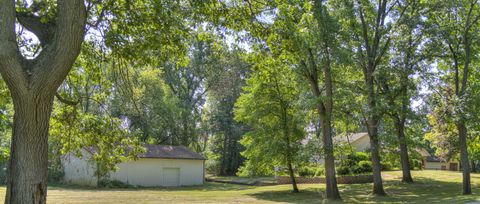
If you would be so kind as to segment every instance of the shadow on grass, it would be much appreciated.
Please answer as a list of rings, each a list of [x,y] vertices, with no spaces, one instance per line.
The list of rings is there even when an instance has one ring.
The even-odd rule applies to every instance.
[[[395,180],[389,180],[384,182],[384,186],[387,196],[381,197],[375,196],[370,193],[372,189],[372,184],[356,184],[340,185],[339,187],[343,201],[334,203],[468,203],[480,201],[480,190],[476,184],[472,185],[473,195],[461,195],[462,186],[460,182],[453,182],[443,181],[422,177],[415,177],[415,183],[410,184]],[[307,188],[300,188],[301,193],[296,194],[289,191],[270,191],[248,194],[258,199],[277,202],[296,203],[331,203],[323,200],[322,196],[324,193],[324,184],[319,184],[318,188],[311,187]]]
[[[145,190],[160,191],[235,191],[256,188],[252,186],[239,185],[209,182],[205,182],[205,185],[191,186],[169,187],[142,187],[120,188],[101,188],[81,186],[77,185],[65,184],[55,184],[49,185],[49,189],[65,189],[84,190],[89,191],[87,190],[98,191],[141,191]]]
[[[465,203],[480,200],[480,189],[476,188],[473,189],[473,195],[462,195],[461,192],[462,187],[461,183],[441,181],[423,177],[416,177],[414,183],[409,184],[398,181],[392,181],[392,180],[384,182],[385,191],[387,192],[387,196],[383,197],[379,197],[371,195],[372,184],[363,184],[343,185],[341,186],[342,196],[347,203],[381,202],[412,203]]]
[[[316,188],[308,188],[304,189],[301,189],[299,193],[294,193],[290,190],[276,191],[267,191],[249,194],[248,195],[256,198],[257,199],[266,200],[275,202],[298,203],[320,203],[323,199],[320,189]]]

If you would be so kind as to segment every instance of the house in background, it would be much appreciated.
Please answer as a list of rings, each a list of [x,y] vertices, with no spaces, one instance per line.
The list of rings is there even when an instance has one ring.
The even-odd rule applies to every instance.
[[[340,135],[338,137],[334,138],[335,143],[339,144],[344,143],[351,146],[355,151],[360,152],[367,150],[370,148],[370,140],[368,136],[368,133],[364,132],[360,132],[362,133],[356,133]]]
[[[136,186],[143,186],[147,187],[158,186],[181,186],[200,185],[204,183],[205,177],[205,158],[201,155],[183,146],[155,145],[145,145],[146,151],[145,153],[138,155],[138,159],[134,161],[128,161],[117,164],[118,170],[110,173],[109,180],[116,180]],[[97,177],[94,175],[96,168],[95,164],[89,161],[89,157],[85,155],[82,159],[71,154],[67,154],[62,159],[62,163],[65,173],[64,180],[69,183],[81,185],[97,186]]]
[[[422,163],[423,169],[436,170],[445,170],[458,171],[460,170],[458,161],[454,160],[448,161],[439,157],[432,155],[422,148],[416,148],[416,150],[422,157]],[[335,142],[338,144],[342,143],[346,143],[357,151],[364,151],[370,149],[370,140],[367,132],[362,132],[360,133],[356,133],[345,135],[340,135],[339,137],[335,138]]]

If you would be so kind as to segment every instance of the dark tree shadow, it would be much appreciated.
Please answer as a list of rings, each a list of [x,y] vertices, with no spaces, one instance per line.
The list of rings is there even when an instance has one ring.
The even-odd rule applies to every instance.
[[[255,199],[266,200],[276,202],[296,203],[300,204],[309,203],[321,203],[323,199],[323,197],[322,193],[320,189],[312,188],[309,188],[305,189],[301,189],[299,193],[293,193],[293,192],[289,190],[281,191],[268,191],[256,193],[248,194],[248,195],[257,198]]]

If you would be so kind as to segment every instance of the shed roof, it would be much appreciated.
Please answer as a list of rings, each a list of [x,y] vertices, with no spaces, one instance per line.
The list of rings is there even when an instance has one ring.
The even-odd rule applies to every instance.
[[[205,160],[205,157],[200,154],[193,151],[184,146],[159,145],[144,145],[146,149],[146,152],[139,155],[137,156],[140,158],[156,158],[177,159],[186,159],[201,160]]]

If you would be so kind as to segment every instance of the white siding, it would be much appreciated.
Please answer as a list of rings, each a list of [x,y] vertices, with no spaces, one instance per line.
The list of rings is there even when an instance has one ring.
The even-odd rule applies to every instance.
[[[137,186],[167,186],[172,184],[165,184],[165,180],[178,180],[179,186],[200,185],[204,183],[204,160],[178,159],[143,158],[141,158],[135,161],[131,161],[123,162],[118,164],[118,171],[110,173],[110,179],[117,180]],[[96,168],[94,164],[88,161],[88,156],[84,156],[83,158],[78,158],[72,154],[68,154],[61,159],[65,174],[63,179],[69,183],[88,186],[97,186],[97,179],[94,173]],[[172,178],[173,174],[168,175],[167,171],[164,175],[164,169],[178,169],[178,175],[174,175],[180,178]],[[86,152],[84,155],[88,155]]]
[[[428,170],[442,170],[442,166],[445,166],[445,170],[451,170],[450,167],[450,163],[456,163],[458,162],[425,162],[425,166],[424,168]],[[458,164],[457,165],[457,172],[459,169]]]
[[[196,185],[201,185],[204,181],[204,160],[176,159],[170,159],[148,158],[141,158],[135,161],[125,162],[118,164],[118,171],[110,173],[110,178],[113,180],[117,180],[137,186],[165,186],[165,176],[169,176],[169,178],[174,175],[165,175],[169,173],[164,171],[164,169],[179,168],[179,185],[183,186]]]
[[[351,145],[357,150],[355,151],[360,151],[358,152],[364,151],[370,148],[370,140],[368,135],[367,135],[358,139],[351,143]]]
[[[68,154],[63,156],[61,160],[64,170],[65,175],[64,176],[64,180],[69,183],[88,186],[97,186],[97,178],[94,173],[95,173],[96,167],[89,162],[85,158],[78,158],[72,154]]]

